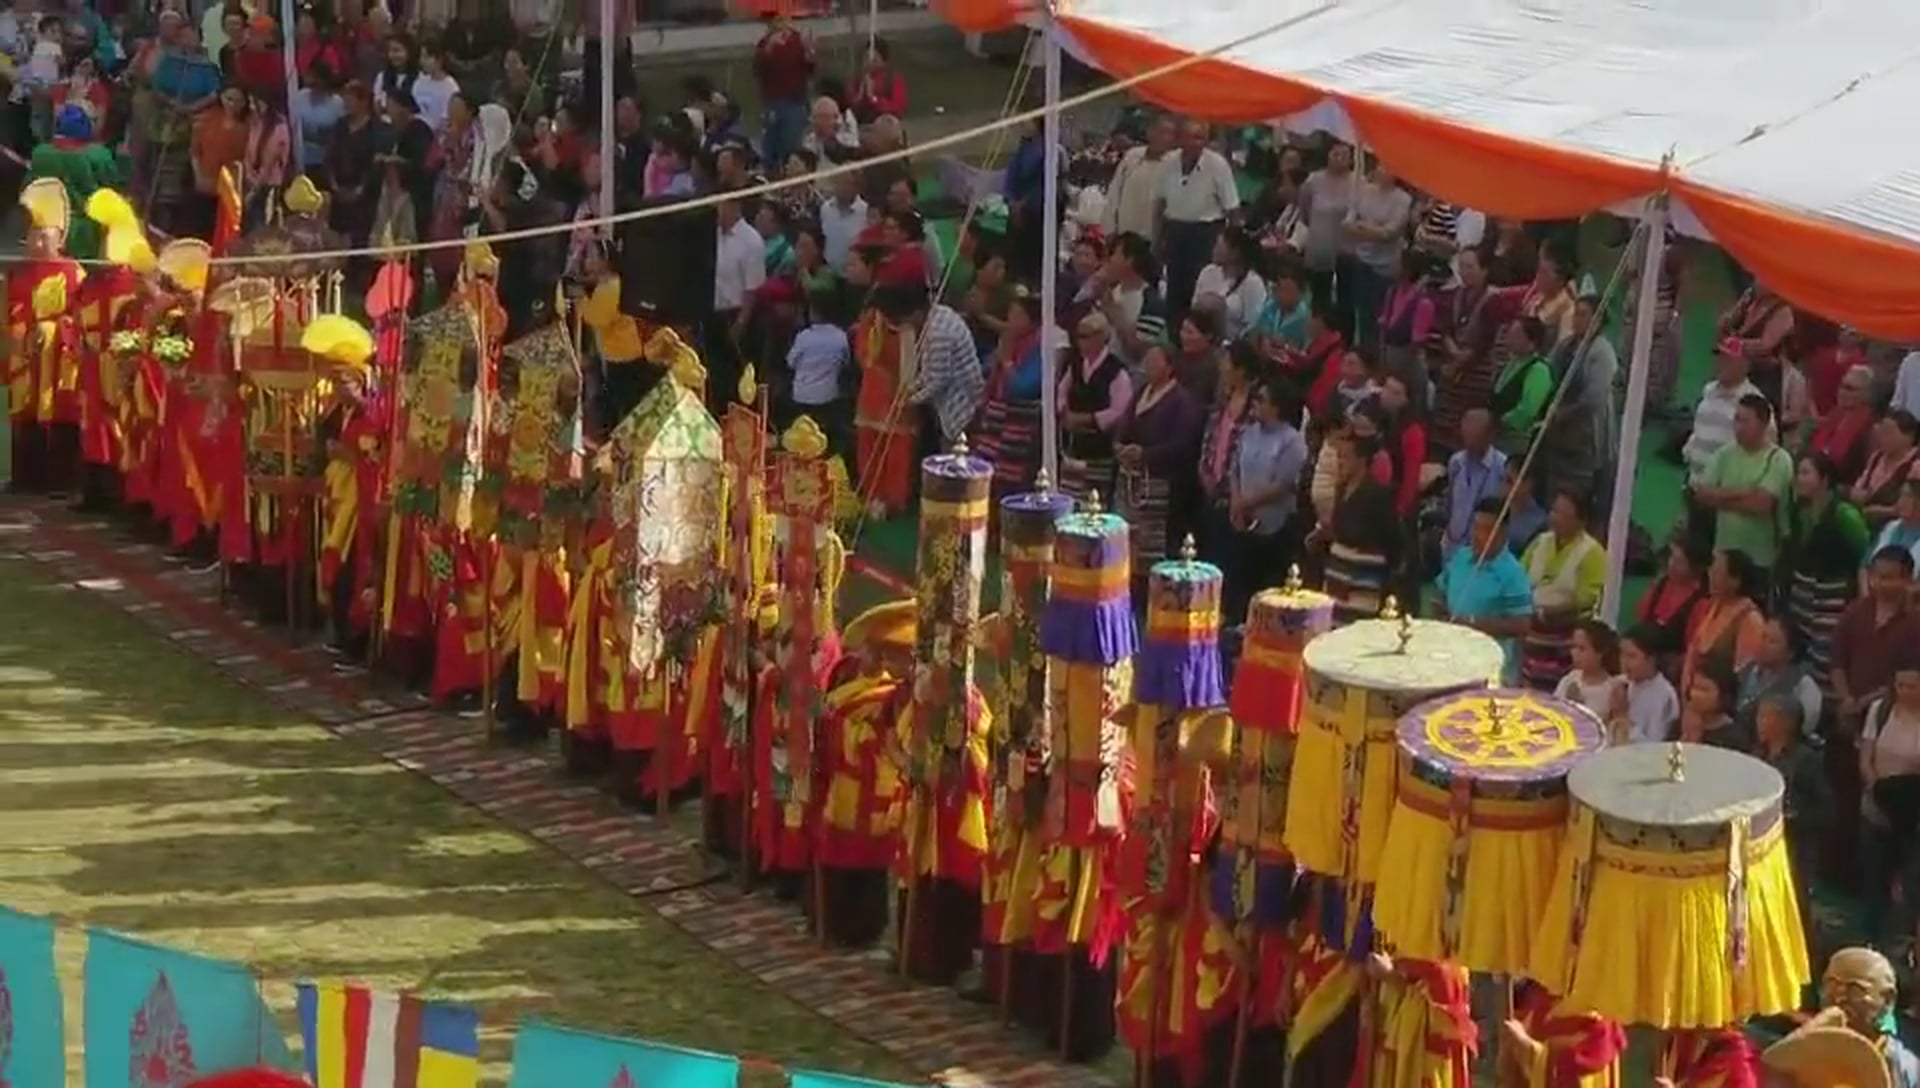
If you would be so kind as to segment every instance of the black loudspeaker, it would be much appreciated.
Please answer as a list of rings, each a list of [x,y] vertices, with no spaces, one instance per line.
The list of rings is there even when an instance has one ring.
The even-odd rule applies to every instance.
[[[627,314],[653,322],[679,326],[696,325],[708,319],[712,312],[717,242],[717,214],[713,205],[680,209],[662,213],[655,211],[689,203],[686,197],[648,199],[641,207],[655,213],[620,224],[618,268],[621,276],[621,310]]]

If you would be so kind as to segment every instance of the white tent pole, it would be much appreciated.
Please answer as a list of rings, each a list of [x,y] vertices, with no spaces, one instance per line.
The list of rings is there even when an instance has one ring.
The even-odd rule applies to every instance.
[[[1599,618],[1617,625],[1631,523],[1632,501],[1648,393],[1653,335],[1657,311],[1668,215],[1667,196],[1659,192],[1648,198],[1643,223],[1647,232],[1635,314],[1629,371],[1606,539],[1607,565]]]
[[[283,45],[283,62],[285,86],[285,95],[283,112],[289,131],[291,154],[294,168],[293,173],[298,173],[301,166],[304,146],[302,133],[296,107],[296,98],[300,87],[297,66],[297,48],[295,40],[295,23],[297,12],[295,0],[282,0],[280,7],[280,29]]]
[[[1044,174],[1041,217],[1042,233],[1041,252],[1042,450],[1041,465],[1057,487],[1060,477],[1056,339],[1051,333],[1057,321],[1060,241],[1059,192],[1062,148],[1060,104],[1061,98],[1061,50],[1050,9],[1041,35],[1044,69],[1045,112],[1042,124]]]
[[[600,192],[602,215],[612,216],[615,212],[617,203],[615,195],[616,161],[615,116],[615,66],[618,53],[615,43],[616,30],[615,5],[627,0],[601,0],[599,18],[603,71],[600,89]]]

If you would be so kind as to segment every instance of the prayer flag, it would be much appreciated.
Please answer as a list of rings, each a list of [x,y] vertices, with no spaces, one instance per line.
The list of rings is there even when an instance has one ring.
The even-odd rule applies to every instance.
[[[284,1036],[260,997],[254,977],[246,967],[153,946],[104,931],[90,930],[85,968],[84,1027],[85,1088],[175,1088],[198,1077],[264,1066],[283,1069],[291,1065]]]
[[[55,928],[51,920],[14,912],[0,906],[0,1084],[16,1088],[64,1088],[66,1081],[62,1001],[54,957]]]
[[[790,1074],[789,1080],[790,1088],[907,1088],[903,1085],[841,1075],[800,1071],[795,1071]]]
[[[643,1042],[623,1040],[531,1022],[522,1023],[516,1037],[509,1088],[737,1088],[739,1064],[735,1058]]]
[[[477,1011],[472,1007],[334,983],[301,983],[296,1004],[304,1045],[307,1077],[316,1088],[475,1088],[479,1080]]]

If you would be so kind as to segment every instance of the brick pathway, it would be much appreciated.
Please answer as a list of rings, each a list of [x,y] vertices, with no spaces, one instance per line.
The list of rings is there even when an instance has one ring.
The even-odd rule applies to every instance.
[[[227,676],[262,691],[286,709],[311,717],[326,729],[444,787],[454,796],[546,845],[643,901],[636,906],[655,911],[780,992],[828,1017],[851,1035],[872,1041],[937,1083],[988,1088],[1095,1088],[1110,1083],[1091,1069],[1058,1063],[1026,1034],[1001,1027],[997,1012],[962,1001],[949,991],[909,987],[872,956],[820,950],[790,907],[766,895],[741,897],[730,880],[715,880],[690,835],[691,819],[660,821],[623,810],[598,790],[563,778],[554,752],[487,746],[477,722],[435,712],[417,695],[374,687],[364,678],[338,678],[318,646],[292,647],[283,631],[262,627],[221,605],[217,576],[196,576],[166,561],[160,548],[131,538],[113,523],[86,519],[49,503],[0,497],[0,555],[26,558],[50,580],[78,586],[119,606],[188,652],[208,659]]]

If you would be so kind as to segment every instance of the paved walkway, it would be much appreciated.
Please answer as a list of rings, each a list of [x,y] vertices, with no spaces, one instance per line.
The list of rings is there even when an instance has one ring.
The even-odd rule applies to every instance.
[[[849,1033],[877,1044],[938,1083],[987,1088],[1097,1088],[1109,1082],[1090,1069],[1060,1064],[1022,1032],[1001,1027],[996,1011],[964,1002],[949,991],[910,987],[871,956],[822,950],[807,934],[793,908],[766,895],[742,897],[730,880],[715,880],[696,844],[673,826],[623,810],[597,789],[566,780],[553,753],[487,746],[478,723],[435,712],[414,694],[373,688],[364,678],[338,678],[319,646],[293,647],[283,631],[264,628],[221,605],[217,576],[197,576],[167,561],[158,547],[131,539],[116,524],[82,518],[47,502],[0,497],[0,556],[26,558],[48,579],[92,592],[133,614],[186,652],[209,659],[226,675],[313,719],[341,739],[377,753],[596,873],[774,988],[828,1017]]]

